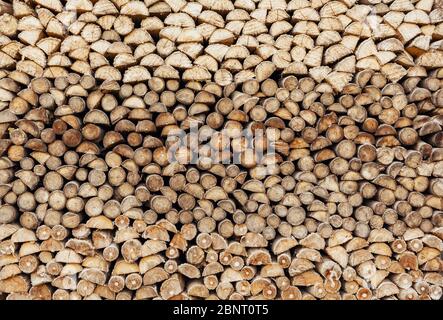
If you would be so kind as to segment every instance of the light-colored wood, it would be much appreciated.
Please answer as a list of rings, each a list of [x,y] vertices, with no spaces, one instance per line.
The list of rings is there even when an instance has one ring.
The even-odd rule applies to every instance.
[[[14,0],[11,4],[0,0],[0,299],[206,299],[359,300],[382,299],[442,299],[443,124],[443,31],[441,1],[274,1],[264,0],[174,1],[102,0],[96,1]]]

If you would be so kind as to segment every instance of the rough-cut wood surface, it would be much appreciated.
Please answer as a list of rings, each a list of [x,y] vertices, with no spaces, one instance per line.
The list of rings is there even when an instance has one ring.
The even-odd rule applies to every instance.
[[[443,282],[443,0],[163,0],[1,0],[0,5],[0,299],[370,299],[441,300]],[[197,127],[197,140],[191,133]]]

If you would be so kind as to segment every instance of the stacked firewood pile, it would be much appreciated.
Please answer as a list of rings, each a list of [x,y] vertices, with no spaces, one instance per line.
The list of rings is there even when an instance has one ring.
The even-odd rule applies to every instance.
[[[437,300],[442,298],[443,276],[443,0],[435,0],[144,0],[0,0],[0,299],[368,299]]]

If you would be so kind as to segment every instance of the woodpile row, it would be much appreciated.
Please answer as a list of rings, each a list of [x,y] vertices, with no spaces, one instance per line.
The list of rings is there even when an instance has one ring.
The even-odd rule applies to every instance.
[[[372,299],[441,300],[443,283],[443,0],[434,0],[174,0],[17,0],[0,2],[0,299],[319,299],[368,300]],[[188,139],[191,127],[198,126],[198,146],[177,148],[177,161],[169,161],[170,150],[174,143]],[[197,161],[191,161],[191,153],[199,154]]]

